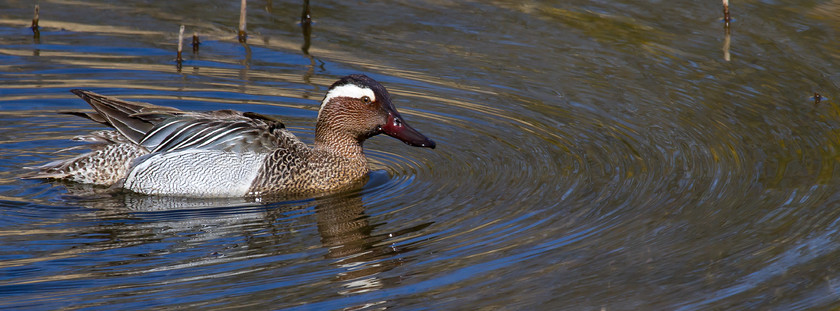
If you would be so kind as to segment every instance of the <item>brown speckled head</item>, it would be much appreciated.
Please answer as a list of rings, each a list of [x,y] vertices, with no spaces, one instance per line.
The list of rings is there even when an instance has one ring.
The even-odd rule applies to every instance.
[[[396,138],[408,144],[413,146],[434,148],[436,144],[432,141],[406,124],[393,105],[386,89],[376,81],[364,75],[355,74],[344,77],[332,85],[328,91],[321,105],[317,122],[315,143],[316,147],[334,149],[343,153],[352,152],[360,152],[361,146],[365,139],[383,133]]]

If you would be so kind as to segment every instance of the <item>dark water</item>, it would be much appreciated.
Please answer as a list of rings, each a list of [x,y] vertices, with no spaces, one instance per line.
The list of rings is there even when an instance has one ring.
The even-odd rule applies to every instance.
[[[830,309],[840,307],[840,101],[840,1],[733,1],[731,37],[725,35],[720,1],[620,1],[537,2],[312,1],[311,45],[306,49],[299,2],[249,2],[247,45],[237,42],[238,1],[41,2],[41,38],[32,38],[30,1],[0,2],[0,260],[0,309],[139,309],[144,308],[375,309],[762,310]],[[69,138],[100,128],[97,124],[55,112],[88,107],[67,91],[76,88],[190,110],[231,108],[278,116],[303,140],[310,142],[318,105],[327,87],[339,76],[363,71],[386,85],[409,123],[439,143],[435,150],[412,148],[386,136],[365,143],[374,173],[365,188],[338,195],[283,202],[251,202],[244,200],[190,200],[119,194],[75,195],[98,189],[17,179],[28,167],[80,152]],[[187,51],[180,71],[174,62],[177,31],[180,24],[201,36],[200,52]],[[815,105],[814,92],[825,98]]]

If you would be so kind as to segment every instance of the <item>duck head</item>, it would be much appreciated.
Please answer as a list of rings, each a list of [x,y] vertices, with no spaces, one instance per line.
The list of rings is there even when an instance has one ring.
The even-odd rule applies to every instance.
[[[320,107],[316,129],[316,145],[338,140],[353,140],[360,145],[368,138],[382,133],[398,139],[411,146],[434,148],[437,144],[407,124],[392,103],[388,92],[383,86],[371,78],[360,74],[355,74],[341,78],[330,87]]]

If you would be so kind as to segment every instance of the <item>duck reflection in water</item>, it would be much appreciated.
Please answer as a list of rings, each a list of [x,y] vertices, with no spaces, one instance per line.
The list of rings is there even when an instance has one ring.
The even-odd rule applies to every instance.
[[[162,244],[168,247],[153,254],[137,254],[139,271],[123,271],[133,275],[165,270],[181,270],[188,275],[194,267],[217,267],[204,270],[228,271],[219,275],[190,276],[191,281],[197,278],[214,284],[228,282],[230,277],[264,279],[266,270],[275,275],[289,272],[289,266],[308,265],[320,261],[325,264],[318,270],[338,270],[334,278],[342,288],[337,294],[348,295],[378,290],[400,282],[401,276],[383,278],[380,274],[402,264],[407,260],[399,255],[414,249],[411,245],[397,246],[388,240],[399,240],[427,227],[430,223],[376,234],[377,229],[386,223],[372,223],[371,217],[366,214],[362,190],[312,199],[262,204],[246,198],[231,198],[211,199],[141,195],[125,192],[76,197],[75,202],[92,209],[95,218],[101,219],[90,227],[79,227],[80,235],[104,235],[108,238],[75,249],[71,257],[80,257],[113,249],[146,251]],[[308,252],[313,244],[311,226],[313,209],[321,248],[327,250],[322,259],[310,257],[296,259],[266,261],[258,258],[291,258],[283,255]],[[251,260],[261,264],[248,266],[247,271],[230,272],[224,265],[230,262]],[[67,190],[90,194],[89,187],[82,184],[66,183]],[[161,265],[149,266],[140,263],[150,256],[160,256]],[[123,256],[120,265],[131,265]],[[188,254],[198,252],[200,259]],[[270,288],[264,294],[272,296]]]
[[[327,258],[337,259],[333,264],[345,270],[337,276],[339,281],[347,281],[344,285],[346,290],[341,294],[352,294],[371,291],[385,287],[390,283],[395,283],[399,281],[399,277],[392,279],[382,279],[377,274],[391,269],[404,263],[405,258],[394,258],[399,254],[414,249],[409,246],[396,246],[392,243],[384,242],[389,239],[397,239],[428,227],[432,223],[426,223],[416,226],[402,229],[394,232],[379,234],[373,234],[374,228],[385,223],[371,225],[369,221],[370,217],[365,214],[361,196],[357,195],[353,197],[336,198],[328,198],[316,207],[317,220],[322,246],[328,249]]]

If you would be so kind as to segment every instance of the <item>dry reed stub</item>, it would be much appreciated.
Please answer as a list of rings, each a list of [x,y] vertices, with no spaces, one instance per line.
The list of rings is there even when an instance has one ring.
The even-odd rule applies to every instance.
[[[176,60],[179,63],[183,61],[182,55],[183,41],[183,37],[185,29],[185,25],[181,25],[180,27],[178,39],[177,57]]]
[[[31,28],[37,37],[39,34],[39,22],[40,16],[39,18],[40,6],[36,3],[34,10],[34,16],[32,21]]]
[[[238,35],[239,41],[244,43],[245,42],[247,38],[246,25],[246,14],[247,0],[241,0],[240,18],[239,23],[239,28]]]
[[[193,52],[196,53],[199,51],[199,47],[201,43],[198,36],[197,32],[194,32],[192,40],[192,44]]]

